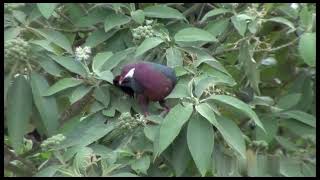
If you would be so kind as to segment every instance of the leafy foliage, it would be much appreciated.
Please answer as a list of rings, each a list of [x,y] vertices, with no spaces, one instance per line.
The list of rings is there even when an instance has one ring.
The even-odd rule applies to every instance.
[[[4,155],[4,176],[74,176],[78,177],[91,176],[129,177],[148,176],[315,176],[315,140],[316,122],[315,113],[316,17],[315,4],[240,3],[55,3],[5,3],[4,22],[4,108],[5,112]],[[164,64],[174,69],[178,78],[177,85],[166,99],[172,108],[164,117],[159,114],[157,104],[151,103],[150,116],[143,117],[136,99],[131,99],[113,85],[113,78],[120,73],[123,65],[138,61],[148,61]]]

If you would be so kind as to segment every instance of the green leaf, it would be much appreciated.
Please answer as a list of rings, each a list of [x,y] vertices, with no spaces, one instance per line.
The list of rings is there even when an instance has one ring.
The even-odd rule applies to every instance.
[[[49,40],[50,41],[54,43],[60,47],[64,49],[69,53],[71,54],[73,53],[71,45],[71,43],[65,35],[60,32],[52,30],[53,29],[38,29],[32,28],[32,31],[34,31],[38,33],[42,36]]]
[[[129,55],[134,52],[135,48],[130,48],[126,49],[122,51],[117,52],[114,54],[107,60],[106,61],[102,66],[101,71],[110,70],[111,70],[119,64],[119,63],[127,58],[128,58]],[[131,56],[130,58],[132,58]]]
[[[299,15],[300,19],[298,20],[300,20],[300,24],[302,24],[303,25],[305,29],[307,29],[312,26],[312,12],[308,10],[308,6],[302,6],[302,8]]]
[[[85,171],[90,164],[91,158],[93,155],[93,150],[91,148],[87,147],[79,147],[73,161],[73,169],[74,169],[80,173]]]
[[[26,24],[26,15],[23,11],[17,10],[12,10],[12,14],[15,19],[17,19],[20,23],[25,24]]]
[[[74,25],[77,27],[92,27],[98,23],[103,24],[106,18],[107,17],[112,14],[114,14],[114,11],[110,9],[106,8],[93,8],[91,12],[86,15],[82,8],[80,7],[79,9],[79,5],[75,4],[73,5],[75,5],[78,12],[72,12],[74,17],[73,16]]]
[[[247,24],[246,20],[244,20],[240,18],[237,16],[232,16],[231,18],[231,22],[232,22],[235,28],[241,36],[244,36],[247,28]]]
[[[310,126],[305,124],[306,123],[302,123],[299,121],[292,121],[292,119],[283,119],[281,120],[284,126],[284,127],[288,128],[289,131],[294,134],[300,137],[305,138],[316,135],[316,128],[314,128]]]
[[[95,113],[97,114],[92,115],[77,123],[75,127],[68,131],[63,134],[67,137],[66,138],[61,144],[56,147],[57,149],[61,149],[69,147],[78,145],[79,146],[84,146],[88,145],[97,140],[103,137],[110,132],[115,128],[115,123],[117,122],[111,122],[111,121],[106,124],[104,123],[105,121],[105,116],[104,116],[99,113]]]
[[[259,85],[260,81],[260,71],[258,70],[258,66],[257,64],[253,58],[252,50],[252,46],[250,47],[248,43],[249,42],[244,42],[243,44],[242,42],[240,49],[240,53],[238,57],[246,76],[248,79],[252,88],[253,88],[258,95],[260,95]]]
[[[253,119],[257,126],[259,126],[262,130],[266,131],[265,130],[261,122],[256,114],[247,104],[236,98],[231,96],[223,95],[213,95],[208,98],[209,99],[211,99],[216,100],[223,103],[227,104],[241,111],[246,114],[246,115],[252,119]]]
[[[62,69],[62,68],[51,60],[47,58],[41,58],[41,60],[39,60],[39,65],[47,72],[52,75],[57,77],[61,77]]]
[[[177,137],[172,145],[172,149],[173,149],[171,157],[172,157],[171,162],[175,172],[175,174],[177,177],[182,176],[185,171],[186,170],[190,160],[191,160],[191,156],[189,152],[187,140],[187,128],[183,128],[181,131],[181,132]]]
[[[108,16],[107,15],[106,21],[105,19],[104,26],[105,32],[107,32],[113,28],[117,27],[121,27],[120,26],[128,23],[129,21],[130,23],[131,18],[125,15],[121,14],[112,14]]]
[[[102,72],[101,73],[100,71],[98,79],[104,80],[112,84],[113,84],[113,82],[114,76],[112,72],[108,70]]]
[[[174,69],[175,72],[177,77],[178,77],[188,74],[188,71],[182,66],[176,66]]]
[[[196,61],[194,61],[193,65],[196,67],[200,66],[201,64],[205,63],[214,68],[230,76],[231,76],[223,66],[220,62],[213,57],[207,52],[206,53],[205,49],[194,47],[185,47],[187,48],[182,48],[188,52],[192,57],[192,55],[196,55]]]
[[[285,148],[286,150],[291,151],[297,151],[298,149],[297,147],[293,142],[289,141],[290,140],[286,138],[281,136],[276,136],[275,138],[281,146]]]
[[[94,91],[94,96],[96,100],[100,102],[106,107],[108,107],[108,106],[110,102],[110,93],[108,88],[100,87],[96,87]]]
[[[257,32],[258,26],[258,20],[257,19],[253,21],[252,21],[248,24],[248,28],[251,33],[254,34]]]
[[[224,32],[225,32],[226,28],[228,27],[229,23],[230,20],[228,19],[221,19],[214,21],[210,21],[205,27],[204,29],[209,32],[214,36],[216,37],[220,35]]]
[[[163,40],[161,38],[157,37],[152,37],[150,38],[146,38],[139,46],[136,50],[135,57],[137,57],[141,55],[151,49],[157,46],[163,42]]]
[[[195,106],[195,108],[199,114],[209,121],[210,123],[216,127],[220,126],[219,125],[215,117],[214,111],[213,110],[208,103],[202,103],[200,104]]]
[[[236,83],[232,76],[212,68],[213,67],[207,64],[211,61],[207,62],[200,67],[200,69],[206,73],[208,73],[204,75],[209,75],[207,76],[215,78],[215,82],[221,83],[225,85],[232,86],[236,85]]]
[[[101,156],[101,158],[110,158],[110,157],[114,151],[106,146],[99,144],[93,144],[89,146],[94,152],[97,155]]]
[[[201,41],[208,42],[212,41],[217,41],[217,39],[210,33],[204,30],[197,28],[192,27],[190,28],[185,28],[179,31],[175,34],[174,38],[176,41],[185,42],[190,42]]]
[[[187,135],[187,140],[189,149],[195,163],[202,176],[206,176],[205,175],[210,166],[211,160],[211,155],[213,151],[214,141],[214,134],[212,126],[209,122],[203,119],[199,114],[194,114],[196,115],[192,116],[190,122],[189,120]]]
[[[225,79],[224,77],[214,76],[206,74],[203,74],[195,78],[195,88],[194,93],[196,97],[201,97],[205,89],[212,85],[226,85],[230,86],[234,85],[232,81],[231,83],[229,79]]]
[[[289,94],[280,98],[277,104],[277,108],[278,107],[281,109],[289,109],[298,103],[301,97],[301,93],[291,93],[293,94]]]
[[[8,91],[7,102],[7,110],[6,115],[7,121],[6,119],[8,130],[8,135],[12,146],[16,153],[20,154],[23,149],[23,139],[28,127],[29,119],[31,115],[32,111],[32,93],[29,82],[25,78],[23,75],[19,75],[18,77],[13,80],[13,84],[10,87]]]
[[[136,172],[139,174],[140,173],[147,174],[147,171],[150,165],[150,157],[148,156],[142,156],[141,158],[136,160],[131,164],[131,168]]]
[[[131,16],[133,20],[140,24],[144,24],[143,23],[145,19],[145,16],[143,11],[139,9],[140,10],[133,11],[131,12]]]
[[[114,117],[115,115],[115,108],[113,107],[108,108],[110,109],[104,110],[103,109],[102,114],[108,117]]]
[[[43,96],[50,96],[56,93],[66,89],[69,88],[77,86],[83,83],[83,82],[84,81],[73,78],[63,78],[58,81],[46,90],[43,94]]]
[[[299,161],[292,158],[285,157],[281,157],[280,164],[280,171],[281,175],[282,175],[286,177],[303,177],[303,174],[301,172],[301,166]]]
[[[100,68],[101,69],[103,64],[113,55],[113,53],[109,51],[105,52],[98,53],[93,59],[93,63],[92,66],[93,72],[97,74],[98,76],[100,72]]]
[[[203,17],[200,22],[201,22],[201,23],[205,21],[209,18],[217,15],[224,14],[230,12],[228,13],[232,13],[232,11],[227,9],[221,8],[216,8],[218,9],[214,9],[206,13]]]
[[[294,110],[290,110],[292,111],[287,111],[280,114],[282,116],[280,117],[286,118],[290,118],[295,119],[303,123],[313,127],[316,127],[316,119],[313,115],[306,113],[302,111]]]
[[[54,10],[58,4],[59,3],[37,3],[37,6],[42,15],[47,19],[49,19],[52,14],[54,11]]]
[[[4,41],[7,41],[15,38],[20,34],[21,28],[19,27],[11,27],[13,28],[9,28],[4,31]]]
[[[299,44],[298,49],[300,54],[304,61],[304,62],[310,66],[314,67],[316,62],[316,34],[314,33],[304,33],[301,37],[299,41]]]
[[[153,142],[155,138],[156,133],[155,135],[155,133],[159,131],[160,126],[156,125],[146,125],[144,128],[144,133],[147,138]]]
[[[267,19],[267,21],[271,21],[284,24],[291,28],[291,29],[295,29],[294,24],[290,21],[285,18],[281,17],[272,17],[274,18]]]
[[[166,18],[181,19],[185,19],[184,15],[177,10],[170,7],[165,6],[161,5],[154,5],[156,6],[151,6],[147,7],[143,10],[145,15],[145,16],[149,17],[160,18]]]
[[[56,47],[54,47],[52,42],[45,39],[41,40],[36,40],[28,41],[31,43],[39,46],[46,50],[55,54],[56,54],[60,53],[54,48]]]
[[[187,122],[193,111],[193,109],[192,104],[189,104],[184,107],[182,105],[178,104],[173,108],[171,110],[166,116],[164,120],[162,122],[160,127],[159,142],[159,149],[157,152],[158,156],[159,155],[165,150],[176,137],[179,133],[183,125]]]
[[[46,132],[47,136],[51,136],[55,134],[59,126],[59,117],[58,106],[55,98],[53,97],[44,97],[43,94],[49,87],[49,85],[46,79],[41,75],[37,73],[32,73],[31,76],[31,84],[34,102],[41,117],[42,123],[44,125]]]
[[[173,68],[177,66],[182,66],[183,64],[183,59],[182,54],[180,50],[174,47],[171,47],[167,49],[166,52],[167,66]]]
[[[86,41],[83,45],[83,47],[88,46],[92,48],[93,48],[109,39],[110,38],[117,32],[118,32],[118,30],[114,30],[107,33],[103,30],[105,29],[99,29],[95,31],[90,35],[88,37],[86,40]]]
[[[12,82],[11,82],[13,77],[9,75],[6,75],[5,73],[4,80],[4,103],[6,106],[7,102],[7,98],[8,90],[12,84]]]
[[[302,166],[302,172],[305,178],[306,177],[316,177],[316,166],[315,164],[307,163],[303,163]]]
[[[51,165],[42,169],[33,176],[35,177],[53,177],[56,173],[61,166],[62,168],[62,165]]]
[[[166,97],[166,99],[173,98],[180,98],[187,97],[189,96],[188,92],[187,88],[188,90],[188,88],[187,84],[177,83],[179,84],[176,84],[174,88],[170,94]]]
[[[201,75],[195,79],[195,84],[196,84],[195,88],[194,93],[196,97],[201,97],[201,96],[203,93],[209,86],[214,85],[218,82],[217,79],[217,78],[209,76],[205,74]]]
[[[74,73],[81,75],[82,77],[86,77],[87,76],[87,72],[83,65],[78,61],[77,62],[74,58],[62,56],[48,55],[51,58],[56,62],[68,70]]]
[[[140,177],[138,176],[135,174],[134,174],[127,172],[122,172],[115,174],[111,175],[111,177]]]
[[[214,174],[219,177],[225,177],[229,176],[233,177],[236,176],[240,176],[238,171],[242,159],[244,158],[238,158],[230,153],[230,150],[228,150],[224,147],[221,146],[224,146],[216,142],[215,146],[213,154],[214,154],[213,159],[212,157],[212,162],[214,165],[214,169],[212,169],[212,174]]]
[[[77,86],[79,87],[75,88],[71,95],[70,99],[69,99],[71,104],[72,104],[83,98],[87,93],[89,93],[92,88],[92,86],[80,85],[82,86]]]
[[[243,158],[246,158],[246,147],[245,142],[243,136],[243,134],[237,125],[231,120],[225,117],[220,116],[216,116],[219,126],[217,126],[217,128],[223,137],[230,147],[237,151]]]
[[[266,133],[265,133],[259,128],[255,128],[256,138],[258,140],[263,140],[269,143],[273,140],[277,133],[278,129],[278,122],[276,118],[274,117],[264,117],[260,119],[263,125],[266,130]]]

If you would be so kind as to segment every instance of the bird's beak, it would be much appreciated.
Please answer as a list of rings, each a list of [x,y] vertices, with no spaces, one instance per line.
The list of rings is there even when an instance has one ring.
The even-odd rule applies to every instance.
[[[121,85],[123,80],[123,78],[124,77],[120,76],[119,81],[119,85]]]

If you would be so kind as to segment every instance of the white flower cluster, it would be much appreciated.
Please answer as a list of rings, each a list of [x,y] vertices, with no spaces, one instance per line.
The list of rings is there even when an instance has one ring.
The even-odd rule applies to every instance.
[[[296,9],[300,6],[296,3],[291,3],[291,8]]]
[[[87,46],[83,47],[85,48],[79,47],[77,47],[75,51],[75,55],[77,60],[82,61],[80,60],[85,60],[89,59],[91,52],[91,48]]]

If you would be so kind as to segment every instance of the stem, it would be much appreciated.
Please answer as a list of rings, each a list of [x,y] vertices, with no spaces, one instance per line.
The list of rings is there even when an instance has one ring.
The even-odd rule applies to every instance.
[[[197,18],[197,21],[199,21],[202,14],[203,10],[206,5],[206,3],[203,3],[203,4],[200,10],[199,14]]]
[[[86,14],[87,15],[88,14],[88,10],[84,7],[83,3],[79,3],[79,5],[81,8]]]
[[[269,52],[276,51],[280,49],[284,48],[293,44],[298,40],[301,38],[297,38],[295,39],[294,40],[290,42],[279,46],[275,48],[261,49],[253,51],[255,52]]]
[[[18,61],[17,60],[13,66],[10,71],[9,76],[11,78],[13,74],[14,74],[16,70],[18,65]]]
[[[26,63],[28,68],[31,73],[33,70],[30,64],[29,60],[27,60]]]
[[[63,159],[63,157],[59,151],[58,150],[54,152],[55,157],[58,159],[61,164],[66,165],[66,164]]]
[[[298,40],[300,39],[298,38],[294,39],[294,40],[290,42],[279,46],[274,48],[260,49],[252,51],[254,52],[271,52],[276,51],[283,48],[287,47],[293,44]],[[232,51],[239,50],[240,48],[238,47],[236,48],[232,48],[226,49],[220,52],[217,52],[212,54],[213,56],[221,54]]]
[[[15,175],[16,173],[22,176],[30,176],[28,177],[32,176],[32,173],[26,169],[20,168],[12,164],[8,164],[5,168],[5,169],[10,171],[14,173]]]
[[[197,3],[195,4],[188,9],[182,13],[185,17],[186,17],[190,14],[196,11],[201,5],[201,3]],[[173,21],[172,21],[166,24],[166,26],[177,22],[180,20],[175,20]]]
[[[15,159],[21,162],[28,167],[31,168],[32,171],[36,170],[36,169],[32,163],[18,156],[14,153],[10,151],[8,147],[5,145],[4,148],[4,153],[9,155],[10,156],[14,158],[12,159]]]
[[[73,25],[74,25],[74,24],[71,19],[62,13],[62,12],[56,10],[54,11],[58,14],[63,18]]]

